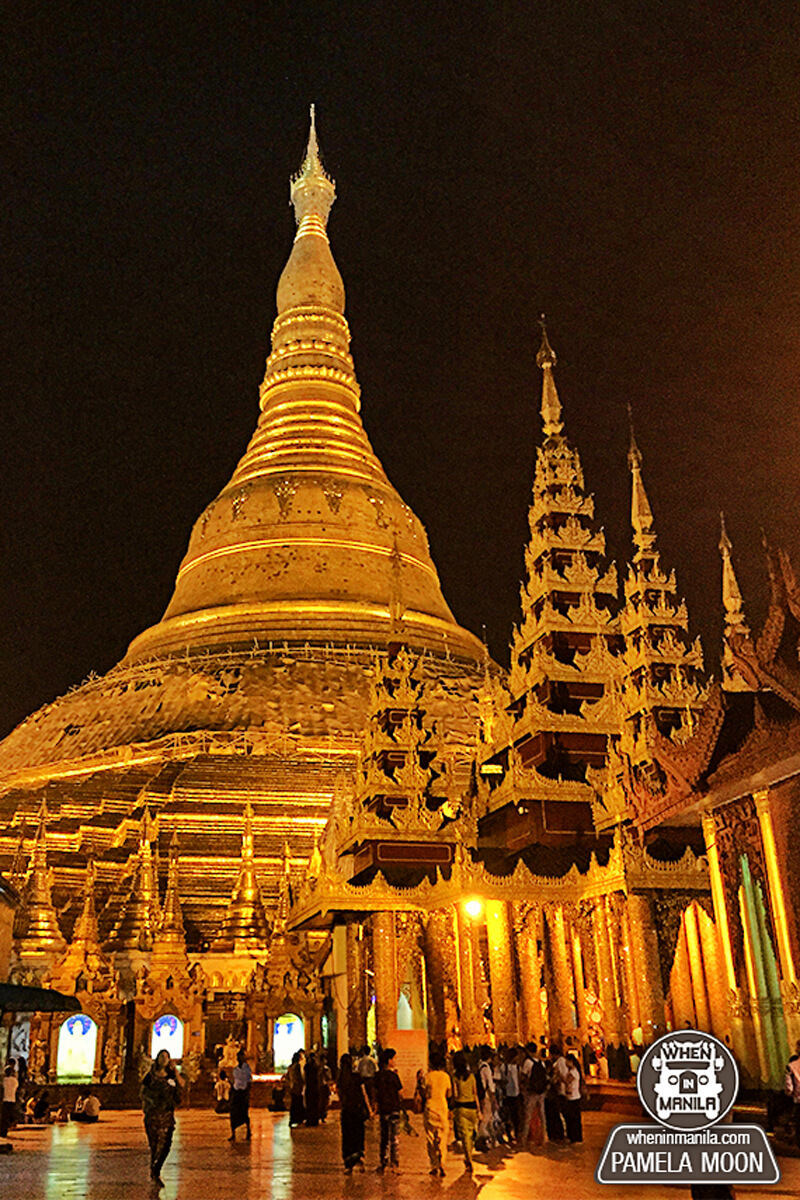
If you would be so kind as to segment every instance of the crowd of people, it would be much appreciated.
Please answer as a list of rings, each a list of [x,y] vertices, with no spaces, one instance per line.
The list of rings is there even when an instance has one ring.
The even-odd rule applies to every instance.
[[[379,1172],[399,1172],[400,1131],[414,1132],[408,1121],[407,1107],[422,1115],[432,1175],[443,1176],[446,1151],[454,1141],[460,1145],[466,1170],[473,1171],[474,1155],[498,1147],[535,1149],[550,1143],[561,1147],[582,1142],[582,1104],[585,1097],[584,1065],[576,1054],[554,1043],[547,1050],[532,1044],[494,1051],[489,1045],[448,1055],[432,1046],[427,1073],[419,1071],[415,1081],[400,1080],[394,1049],[382,1049],[377,1059],[366,1045],[342,1055],[335,1079],[322,1052],[298,1050],[285,1074],[273,1090],[272,1111],[289,1111],[289,1128],[312,1128],[325,1122],[333,1092],[338,1100],[343,1165],[346,1172],[365,1171],[365,1127],[375,1117],[379,1126]],[[250,1138],[249,1097],[252,1074],[240,1049],[236,1069],[220,1068],[214,1087],[214,1111],[230,1114],[231,1141],[242,1124]]]
[[[450,1056],[432,1047],[427,1074],[419,1071],[413,1087],[405,1091],[396,1067],[396,1052],[390,1048],[382,1050],[377,1061],[367,1045],[341,1056],[335,1084],[340,1114],[342,1158],[345,1172],[365,1171],[365,1126],[374,1117],[379,1123],[379,1172],[399,1172],[400,1130],[409,1127],[405,1102],[422,1115],[432,1175],[443,1177],[446,1151],[453,1140],[460,1145],[466,1171],[473,1171],[474,1155],[499,1146],[519,1149],[540,1147],[550,1143],[561,1146],[582,1142],[582,1103],[586,1094],[583,1065],[576,1055],[553,1043],[548,1052],[533,1044],[495,1051],[486,1044],[475,1051],[459,1051]],[[285,1077],[290,1127],[313,1126],[325,1119],[331,1088],[327,1078],[324,1083],[325,1104],[319,1105],[320,1078],[328,1073],[323,1058],[298,1050]]]
[[[3,1087],[2,1108],[0,1112],[0,1138],[6,1138],[10,1130],[19,1125],[42,1125],[75,1121],[82,1123],[95,1123],[99,1118],[101,1105],[98,1098],[89,1087],[81,1087],[71,1104],[63,1089],[32,1086],[28,1076],[26,1060],[22,1057],[7,1059],[2,1078]]]

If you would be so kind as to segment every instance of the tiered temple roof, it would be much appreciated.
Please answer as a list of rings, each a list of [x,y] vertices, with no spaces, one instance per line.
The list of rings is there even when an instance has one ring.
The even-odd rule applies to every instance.
[[[489,680],[496,707],[506,708],[511,721],[498,715],[495,733],[483,749],[482,769],[491,789],[486,802],[491,813],[512,804],[529,807],[540,801],[590,804],[594,792],[586,782],[586,769],[605,765],[609,738],[618,732],[617,706],[609,688],[620,647],[619,629],[611,607],[618,591],[616,568],[605,564],[605,538],[594,519],[594,501],[585,490],[580,456],[564,437],[561,406],[554,377],[556,357],[544,328],[537,363],[543,374],[541,413],[545,438],[538,450],[529,520],[531,536],[525,555],[527,578],[521,589],[522,622],[513,635],[511,668],[506,696]]]

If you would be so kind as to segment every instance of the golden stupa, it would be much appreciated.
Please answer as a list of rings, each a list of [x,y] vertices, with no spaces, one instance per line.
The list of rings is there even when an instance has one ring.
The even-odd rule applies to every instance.
[[[237,917],[234,942],[263,941],[269,912],[278,902],[287,840],[299,870],[322,829],[338,782],[355,773],[375,655],[398,639],[422,653],[432,690],[431,713],[452,740],[456,774],[467,778],[476,725],[475,690],[483,676],[484,646],[455,620],[443,597],[423,526],[386,477],[363,428],[341,277],[330,249],[326,227],[336,188],[321,163],[313,110],[304,164],[289,185],[298,229],[277,289],[277,310],[255,434],[231,479],[195,525],[164,619],[134,640],[124,660],[103,677],[94,677],[32,715],[0,743],[0,867],[13,873],[14,857],[31,850],[37,829],[46,824],[49,869],[67,933],[75,916],[88,861],[94,859],[100,925],[105,944],[119,954],[154,936],[139,920],[143,880],[162,877],[172,836],[180,838],[179,887],[189,945],[219,947],[230,938],[230,911],[240,883],[242,844],[247,844],[266,908],[255,905],[250,932]],[[36,818],[43,797],[47,803],[46,823]]]
[[[196,522],[173,596],[162,621],[139,636],[129,648],[127,661],[206,648],[217,650],[279,641],[340,642],[371,646],[385,643],[402,610],[402,638],[412,645],[479,661],[483,650],[476,638],[456,623],[444,599],[423,526],[387,478],[370,445],[360,417],[360,392],[349,347],[344,285],[330,249],[326,225],[336,189],[320,162],[313,112],[306,158],[290,189],[298,226],[292,251],[277,286],[277,318],[260,395],[261,414],[256,431],[231,480]]]

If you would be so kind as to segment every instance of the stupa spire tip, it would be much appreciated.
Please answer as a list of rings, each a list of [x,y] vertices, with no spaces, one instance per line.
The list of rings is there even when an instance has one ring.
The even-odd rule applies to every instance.
[[[536,356],[536,364],[543,372],[541,410],[544,432],[546,437],[558,436],[563,431],[563,423],[561,419],[561,405],[552,370],[558,359],[549,342],[544,314],[538,320],[543,335],[540,348]]]
[[[557,357],[550,344],[547,331],[545,314],[541,313],[538,322],[542,335],[540,348],[536,357],[536,363],[542,370],[546,367],[553,367],[557,361]]]

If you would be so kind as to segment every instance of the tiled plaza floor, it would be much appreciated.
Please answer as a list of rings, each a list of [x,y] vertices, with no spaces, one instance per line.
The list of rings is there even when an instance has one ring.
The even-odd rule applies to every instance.
[[[257,1110],[253,1112],[253,1140],[232,1145],[225,1140],[229,1132],[225,1119],[200,1110],[180,1111],[173,1149],[164,1169],[163,1200],[431,1200],[610,1200],[678,1200],[689,1195],[688,1187],[602,1187],[594,1183],[593,1174],[605,1137],[616,1118],[598,1113],[585,1114],[585,1145],[568,1149],[480,1156],[473,1179],[463,1173],[460,1157],[449,1153],[444,1181],[430,1178],[420,1117],[411,1117],[419,1137],[400,1136],[401,1175],[376,1176],[377,1130],[372,1122],[368,1128],[368,1173],[345,1177],[340,1164],[338,1115],[334,1112],[326,1126],[288,1131],[288,1117]],[[53,1126],[45,1129],[19,1128],[11,1133],[15,1152],[0,1158],[0,1197],[4,1200],[146,1200],[154,1196],[148,1178],[148,1157],[140,1113],[108,1112],[96,1126]],[[737,1200],[754,1200],[758,1196],[800,1197],[800,1159],[781,1159],[782,1182],[770,1188],[737,1188]]]

